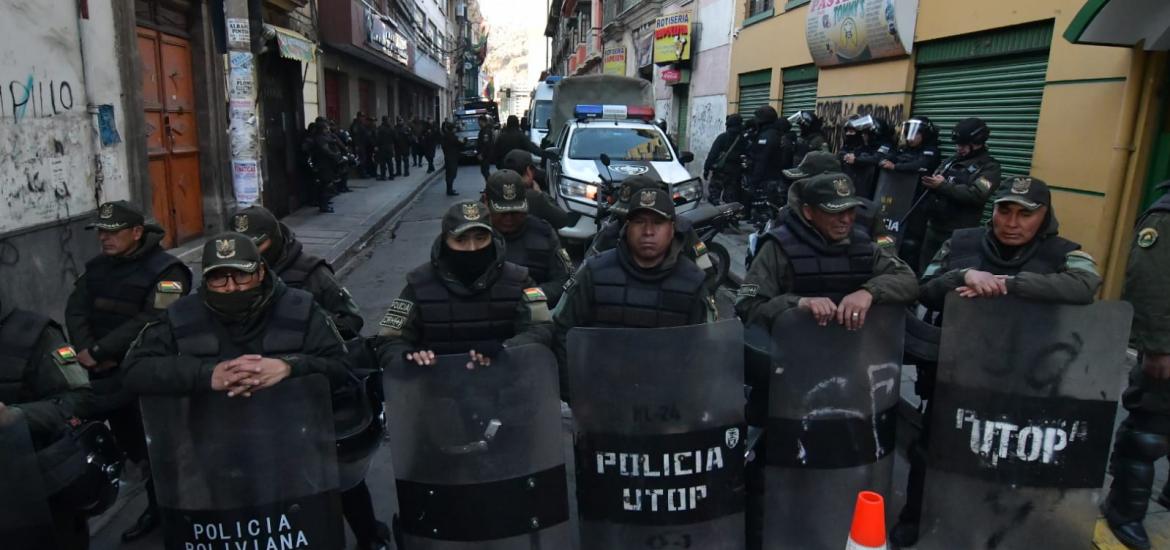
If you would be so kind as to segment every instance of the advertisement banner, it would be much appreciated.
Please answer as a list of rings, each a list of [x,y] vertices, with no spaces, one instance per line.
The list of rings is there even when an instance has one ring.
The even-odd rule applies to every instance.
[[[623,76],[626,74],[626,70],[627,48],[623,47],[604,49],[603,68],[604,74],[609,74]]]
[[[656,18],[655,24],[653,50],[654,54],[653,61],[657,64],[672,63],[690,60],[691,54],[691,20],[692,14],[688,11],[668,15]]]
[[[806,42],[815,64],[822,67],[862,62],[882,58],[906,55],[911,52],[918,5],[918,0],[811,0],[806,21]]]
[[[410,59],[407,40],[401,33],[385,23],[377,12],[367,7],[365,13],[366,35],[366,42],[369,47],[404,65],[410,65]]]

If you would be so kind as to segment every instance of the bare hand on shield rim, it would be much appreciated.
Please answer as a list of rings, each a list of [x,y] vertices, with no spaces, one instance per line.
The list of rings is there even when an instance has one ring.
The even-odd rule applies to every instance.
[[[466,365],[467,370],[471,370],[475,369],[477,365],[486,367],[491,365],[491,358],[481,353],[477,353],[474,349],[469,351],[470,360]]]
[[[435,353],[430,350],[420,350],[406,353],[405,358],[408,361],[413,362],[420,366],[430,366],[435,364]]]
[[[889,160],[884,160],[879,163],[880,167],[884,169],[891,170],[895,169],[895,164]]]
[[[1007,294],[1007,277],[993,274],[992,273],[971,269],[964,274],[964,285],[955,289],[962,297],[966,298],[1002,296]]]
[[[861,329],[865,322],[866,316],[868,311],[872,305],[873,297],[869,290],[861,289],[850,294],[844,297],[838,306],[836,314],[837,322],[851,331],[855,331]]]
[[[819,326],[826,326],[834,317],[837,311],[837,306],[831,299],[823,297],[805,297],[798,300],[798,307],[811,313]]]
[[[1170,379],[1170,354],[1146,354],[1143,359],[1143,368],[1146,375],[1152,378],[1160,380]]]
[[[932,189],[936,189],[940,187],[944,181],[944,177],[941,175],[932,175],[930,176],[923,176],[921,179],[922,184],[926,187]]]
[[[259,355],[244,355],[235,359],[222,362],[216,366],[212,376],[212,389],[218,391],[227,391],[229,397],[241,396],[250,397],[255,391],[273,386],[288,377],[291,373],[291,366],[283,360],[272,358],[266,358]]]

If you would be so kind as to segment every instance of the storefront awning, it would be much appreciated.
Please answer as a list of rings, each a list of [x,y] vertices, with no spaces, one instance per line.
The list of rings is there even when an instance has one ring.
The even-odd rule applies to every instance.
[[[1141,43],[1144,49],[1150,51],[1170,51],[1170,3],[1165,0],[1088,0],[1076,15],[1064,34],[1065,39],[1076,44],[1134,47]]]
[[[311,40],[295,31],[274,25],[265,24],[265,27],[272,29],[275,33],[279,52],[282,57],[308,64],[315,60],[316,44]]]

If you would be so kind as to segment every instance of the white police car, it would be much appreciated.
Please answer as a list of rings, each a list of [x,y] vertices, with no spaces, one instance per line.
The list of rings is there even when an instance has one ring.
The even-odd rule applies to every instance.
[[[550,150],[556,157],[550,164],[548,178],[551,193],[561,207],[582,214],[576,225],[558,230],[563,239],[587,243],[595,235],[598,197],[615,197],[623,179],[637,175],[645,175],[668,184],[679,213],[695,208],[702,196],[701,179],[690,175],[684,165],[694,160],[691,152],[678,152],[660,128],[652,123],[654,112],[650,106],[603,105],[576,105],[573,120],[566,123]],[[607,170],[601,159],[603,153],[609,157],[610,164]],[[610,181],[612,193],[605,193],[606,181]]]

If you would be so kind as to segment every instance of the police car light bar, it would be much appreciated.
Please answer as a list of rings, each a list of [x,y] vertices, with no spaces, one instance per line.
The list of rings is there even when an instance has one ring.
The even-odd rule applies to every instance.
[[[646,106],[604,105],[577,105],[574,112],[575,118],[579,120],[594,119],[619,120],[630,119],[638,119],[649,120],[653,118],[654,112],[652,107]]]
[[[564,78],[562,77],[564,76],[552,75],[545,78],[545,83],[549,85],[553,85],[557,83]]]

